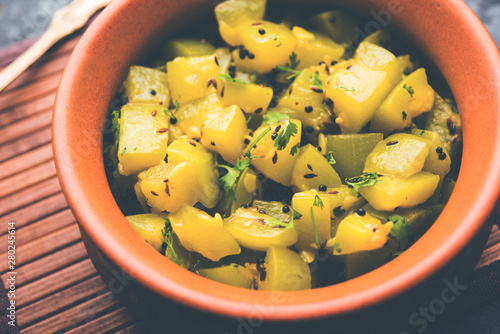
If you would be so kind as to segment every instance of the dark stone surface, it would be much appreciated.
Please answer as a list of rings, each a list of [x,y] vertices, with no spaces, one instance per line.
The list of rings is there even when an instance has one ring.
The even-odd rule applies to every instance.
[[[48,25],[54,12],[58,9],[71,2],[71,0],[0,0],[0,49],[14,43],[40,35]],[[500,300],[496,300],[469,314],[432,330],[425,331],[425,333],[432,334],[500,334]],[[491,33],[496,42],[500,46],[500,0],[464,0],[480,18]],[[414,0],[418,2],[427,0]]]

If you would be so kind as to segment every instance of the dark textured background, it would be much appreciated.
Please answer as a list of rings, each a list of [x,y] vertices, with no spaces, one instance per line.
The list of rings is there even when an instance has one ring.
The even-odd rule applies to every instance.
[[[0,49],[14,43],[35,37],[41,34],[48,25],[54,12],[59,8],[71,2],[71,0],[0,0]],[[482,307],[476,311],[452,321],[439,328],[432,330],[428,330],[424,333],[445,334],[500,334],[500,299]],[[488,29],[499,46],[500,44],[500,0],[464,0],[480,18]],[[414,0],[417,1],[427,1],[425,0]]]

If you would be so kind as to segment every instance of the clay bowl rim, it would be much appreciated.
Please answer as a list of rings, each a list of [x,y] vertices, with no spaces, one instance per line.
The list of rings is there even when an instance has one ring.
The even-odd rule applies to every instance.
[[[70,145],[82,139],[73,121],[71,112],[82,108],[76,104],[85,92],[80,80],[94,71],[84,66],[98,61],[92,51],[98,49],[120,15],[127,12],[131,18],[130,7],[141,1],[131,0],[115,1],[95,20],[77,46],[64,72],[57,95],[53,121],[53,148],[58,175],[66,197],[82,228],[102,253],[140,283],[162,296],[195,308],[226,316],[247,318],[257,313],[265,320],[276,321],[310,319],[328,316],[337,316],[367,308],[406,292],[434,274],[466,247],[486,222],[489,214],[493,209],[500,190],[500,138],[499,114],[500,95],[498,91],[486,91],[486,101],[477,102],[492,116],[491,135],[487,138],[478,139],[477,130],[468,110],[477,111],[477,107],[465,100],[465,88],[453,64],[448,64],[437,48],[425,43],[426,37],[407,31],[419,45],[426,45],[431,57],[442,70],[456,96],[464,121],[464,158],[456,189],[442,214],[431,229],[407,251],[398,258],[382,267],[355,279],[332,286],[313,290],[290,292],[269,292],[245,290],[213,282],[188,272],[167,260],[141,240],[128,224],[116,205],[108,188],[92,192],[82,178],[82,165],[76,161],[74,148]],[[430,14],[435,10],[447,11],[449,23],[457,29],[466,29],[462,38],[477,41],[479,48],[465,55],[471,60],[480,60],[489,64],[500,64],[500,56],[497,47],[480,21],[464,3],[450,0],[435,0],[426,2]],[[95,177],[101,183],[103,175],[102,139],[96,141],[102,146],[89,153],[89,167],[98,171]],[[481,73],[481,78],[494,87],[500,87],[500,66],[494,66],[487,71],[483,65],[473,63]],[[478,158],[473,149],[478,142],[490,145],[487,152],[492,156],[482,158],[485,165],[482,172],[473,167],[472,157]],[[483,188],[479,193],[472,191],[468,179],[474,176],[473,171],[489,178],[477,184]],[[277,306],[265,313],[257,311],[255,304],[266,305],[270,300]],[[110,209],[106,212],[93,201],[93,196],[99,197]],[[470,75],[457,57],[453,57],[464,76]],[[449,225],[456,218],[460,219],[457,229],[450,230]],[[465,204],[467,190],[473,195],[473,201]],[[417,10],[409,0],[401,0],[404,5]],[[380,4],[382,0],[371,0],[369,5]],[[420,30],[431,29],[434,23],[430,22],[430,26]]]

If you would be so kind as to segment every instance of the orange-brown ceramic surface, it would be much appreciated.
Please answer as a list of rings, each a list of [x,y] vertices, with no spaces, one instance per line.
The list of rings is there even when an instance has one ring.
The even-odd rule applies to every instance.
[[[58,172],[67,198],[83,229],[97,247],[111,260],[142,284],[158,294],[192,307],[228,316],[247,317],[257,313],[269,320],[306,319],[356,311],[409,290],[442,267],[469,243],[483,225],[494,206],[500,190],[500,58],[498,50],[483,26],[463,2],[452,0],[370,0],[348,1],[350,7],[360,10],[391,13],[391,23],[401,29],[434,61],[446,78],[456,98],[464,124],[464,157],[457,185],[448,205],[431,229],[411,248],[392,262],[366,275],[338,285],[309,291],[274,293],[239,289],[204,279],[181,268],[166,259],[140,239],[127,222],[115,203],[105,177],[102,156],[102,133],[107,130],[104,123],[109,106],[127,70],[157,39],[182,23],[213,10],[213,0],[156,1],[146,0],[115,0],[99,17],[88,30],[75,50],[62,79],[57,98],[53,126],[54,150]],[[273,305],[262,314],[258,305]],[[315,1],[342,4],[346,1]]]

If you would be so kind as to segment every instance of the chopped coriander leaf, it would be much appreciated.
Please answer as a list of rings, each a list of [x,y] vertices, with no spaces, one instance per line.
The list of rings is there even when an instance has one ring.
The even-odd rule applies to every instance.
[[[280,72],[287,73],[287,72],[292,73],[291,75],[287,77],[287,81],[297,76],[302,72],[296,69],[299,64],[300,64],[300,60],[297,60],[297,55],[295,52],[291,52],[293,53],[289,56],[290,62],[284,66],[279,65],[275,67],[275,71],[276,70]]]
[[[315,220],[313,209],[314,208],[310,207],[310,213],[313,226],[315,238],[315,244],[318,249],[320,248],[318,232]]]
[[[292,220],[299,219],[302,217],[302,214],[301,214],[292,207]]]
[[[297,60],[297,54],[295,52],[291,52],[293,53],[289,56],[290,62],[290,66],[292,69],[296,69],[299,64],[300,64],[300,60]]]
[[[252,118],[252,116],[249,116],[247,120],[246,119],[247,124],[249,124]]]
[[[295,144],[297,145],[292,146],[291,150],[290,151],[291,156],[293,156],[298,153],[298,149],[300,148],[300,143]]]
[[[335,251],[338,251],[336,252],[341,253],[342,251],[342,250],[339,246],[341,245],[337,242],[335,242],[333,248],[334,246]]]
[[[403,88],[407,90],[411,97],[413,98],[414,92],[413,88],[411,87],[413,86],[408,86],[405,84],[404,83]]]
[[[163,111],[166,116],[170,117],[173,121],[177,120],[176,115],[175,117],[176,112],[177,114],[178,108],[177,106],[175,112],[171,110],[167,109],[164,108]]]
[[[219,74],[217,77],[217,79],[231,81],[229,82],[233,82],[246,84],[248,83],[240,79],[231,77],[229,74]]]
[[[343,82],[338,81],[337,83],[338,84],[331,87],[334,89],[341,89],[345,91],[350,91],[354,92],[356,90],[353,87],[349,88],[342,83]]]
[[[269,127],[266,129],[248,146],[243,155],[244,157],[251,158],[251,154],[250,152],[256,145],[267,133],[271,131],[271,128]]]
[[[372,186],[382,181],[378,180],[378,176],[377,173],[363,173],[362,175],[349,178],[346,178],[346,181],[347,185],[351,187],[359,194],[359,188],[363,187]]]
[[[264,118],[262,124],[273,124],[278,122],[281,120],[285,119],[289,119],[289,116],[287,115],[276,112],[268,111],[266,113]]]
[[[176,113],[179,109],[180,103],[177,101],[176,100],[175,107]]]
[[[402,118],[404,122],[407,118],[407,114],[404,110],[402,113]]]
[[[313,84],[317,89],[322,90],[324,89],[323,85],[319,77],[319,73],[317,70],[311,77]]]
[[[298,132],[298,126],[294,123],[293,123],[289,120],[287,120],[285,125],[281,131],[278,134],[274,141],[274,145],[277,149],[278,150],[284,150],[288,144],[291,139],[291,137],[294,137]]]
[[[319,207],[322,211],[323,210],[324,204],[320,197],[317,195],[315,195],[314,202],[313,201],[313,206]]]
[[[346,211],[344,208],[343,210],[341,206],[336,207],[333,211],[334,216],[336,216],[336,217],[341,215],[342,214],[346,212]]]
[[[422,134],[426,133],[426,130],[422,130],[420,133],[420,135],[424,135]]]
[[[394,225],[389,233],[389,237],[393,238],[398,244],[400,250],[404,250],[408,247],[410,234],[410,229],[411,225],[405,218],[396,214],[391,215],[387,218],[394,223]]]
[[[169,218],[164,218],[165,222],[165,227],[161,231],[164,241],[169,249],[170,249],[174,258],[176,263],[180,266],[180,263],[176,252],[173,247],[173,241],[172,228],[171,223]]]
[[[336,164],[336,160],[334,159],[333,155],[335,152],[336,151],[332,150],[330,151],[329,151],[325,157],[330,165],[332,165]]]
[[[120,152],[121,156],[124,156],[125,153],[127,148],[125,146],[124,148],[121,152],[121,154]]]

